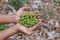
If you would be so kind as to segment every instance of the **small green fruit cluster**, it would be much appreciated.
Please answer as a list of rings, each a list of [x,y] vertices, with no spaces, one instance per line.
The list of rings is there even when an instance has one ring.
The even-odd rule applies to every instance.
[[[20,24],[24,26],[29,28],[30,27],[34,26],[38,21],[37,16],[37,14],[33,13],[25,13],[21,15],[19,21]]]

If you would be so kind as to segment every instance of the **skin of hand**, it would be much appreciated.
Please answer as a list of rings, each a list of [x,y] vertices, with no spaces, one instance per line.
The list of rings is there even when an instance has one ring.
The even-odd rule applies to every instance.
[[[31,13],[35,13],[39,16],[38,17],[39,22],[35,25],[33,27],[29,28],[27,28],[27,31],[29,29],[29,31],[31,31],[35,29],[41,25],[42,19],[40,19],[40,15],[41,15],[39,11],[37,10],[33,10],[35,11],[31,11]],[[20,15],[26,12],[25,10],[27,9],[27,10],[31,9],[28,7],[23,7],[19,9],[16,14],[16,21],[17,19],[17,22],[20,17]],[[18,22],[17,24],[19,24]],[[25,26],[25,28],[26,28],[26,27]]]
[[[31,28],[27,28],[22,25],[19,24],[18,21],[20,17],[21,14],[25,12],[25,9],[29,9],[29,7],[23,7],[19,9],[15,15],[14,13],[14,18],[16,21],[16,25],[7,29],[0,32],[0,40],[4,40],[13,35],[19,32],[20,31],[25,34],[30,35],[34,32],[31,30],[33,30],[38,27],[41,23],[41,19],[39,19],[39,21],[36,25]],[[36,11],[35,10],[35,12],[36,12]],[[38,13],[38,12],[37,11],[37,13]],[[4,37],[4,38],[3,39],[3,37]]]
[[[14,21],[14,24],[16,22],[16,25],[7,29],[6,29],[0,32],[0,40],[5,40],[11,36],[19,32],[19,31],[25,34],[30,35],[34,32],[30,30],[27,28],[21,25],[18,23],[18,20],[20,18],[20,14],[24,12],[24,9],[27,9],[27,7],[23,7],[18,10],[16,14],[13,15],[9,15],[9,16],[8,15],[0,15],[0,18],[1,18],[0,23],[11,23],[11,21],[13,22]],[[5,21],[4,19],[6,19]],[[11,17],[11,16],[13,16]],[[13,19],[11,20],[11,19]],[[6,16],[7,16],[7,17]],[[13,17],[13,18],[12,18]],[[8,18],[8,19],[7,19]],[[3,20],[3,21],[2,20]],[[13,20],[13,21],[12,20]],[[14,20],[15,20],[15,21]],[[8,22],[7,22],[8,21]]]
[[[18,23],[14,26],[17,26],[17,30],[18,30],[28,35],[31,35],[32,34],[32,30],[31,30],[27,28],[22,25],[19,24],[18,21],[20,17],[21,14],[25,12],[26,9],[29,9],[29,7],[23,7],[19,9],[15,15],[17,22]]]

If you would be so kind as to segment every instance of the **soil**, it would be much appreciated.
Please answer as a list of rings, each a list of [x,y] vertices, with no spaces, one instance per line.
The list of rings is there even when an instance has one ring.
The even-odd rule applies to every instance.
[[[41,0],[43,1],[39,0],[31,0],[26,4],[23,6],[30,6],[32,8],[29,10],[38,10],[39,11],[41,15],[41,19],[43,19],[42,24],[41,26],[34,30],[34,33],[30,36],[26,35],[22,33],[18,33],[14,35],[7,39],[10,40],[60,40],[60,6],[56,6],[53,1],[54,0]],[[16,10],[12,7],[14,6],[12,6],[6,2],[5,3],[0,0],[0,14],[12,14],[16,12]],[[54,14],[50,15],[52,14],[47,14],[49,13],[47,12],[51,10],[53,10]],[[11,6],[8,6],[9,5]],[[42,9],[42,7],[43,7],[43,8]]]

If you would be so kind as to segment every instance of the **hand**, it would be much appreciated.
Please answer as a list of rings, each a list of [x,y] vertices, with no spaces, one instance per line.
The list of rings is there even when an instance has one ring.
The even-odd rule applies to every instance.
[[[33,30],[37,28],[41,25],[42,21],[42,19],[40,19],[41,14],[40,13],[38,10],[33,10],[35,11],[31,11],[31,13],[35,13],[39,16],[37,16],[38,20],[39,20],[37,24],[30,28],[28,29],[32,31]]]
[[[22,32],[28,35],[31,35],[33,32],[27,28],[19,24],[18,21],[20,17],[21,14],[25,12],[25,9],[29,9],[29,7],[23,7],[19,9],[15,15],[16,21],[17,19],[17,24],[14,26],[18,29],[17,30]]]
[[[30,30],[22,25],[21,26],[18,22],[15,26],[16,30],[17,28],[18,33],[19,31],[25,34],[30,35],[34,32]]]
[[[29,7],[23,7],[19,9],[16,14],[16,19],[18,22],[18,18],[19,19],[21,14],[25,12],[26,9],[29,9]]]
[[[7,23],[13,23],[13,21],[16,22],[14,20],[17,20],[17,22],[16,25],[13,27],[8,28],[9,28],[0,32],[0,40],[4,40],[6,39],[12,35],[20,31],[28,35],[31,35],[33,32],[32,30],[34,30],[35,28],[39,27],[41,23],[42,20],[40,19],[40,17],[37,18],[39,19],[39,22],[35,25],[33,27],[30,28],[27,28],[22,25],[21,25],[18,23],[18,20],[19,20],[21,14],[25,12],[24,10],[29,8],[28,7],[23,7],[19,9],[15,15],[4,15],[4,17],[1,15],[1,18],[2,20],[0,20],[0,22],[2,21],[5,23],[7,22]],[[37,12],[37,13],[39,17],[39,12]],[[3,19],[6,21],[3,21]],[[36,14],[36,11],[35,11]],[[11,17],[11,16],[13,16]],[[7,16],[7,17],[6,16]],[[3,19],[2,18],[3,18]],[[4,19],[5,18],[5,19]],[[5,19],[6,19],[6,20]],[[8,22],[7,22],[8,21]]]
[[[27,28],[23,26],[18,23],[15,25],[17,27],[17,31],[18,30],[26,34],[31,35],[32,34],[32,30],[36,29],[36,28],[40,26],[38,25],[40,25],[42,20],[39,18],[38,17],[39,21],[37,24],[30,28]],[[23,7],[21,8],[17,11],[16,16],[17,22],[19,19],[21,14],[25,12],[25,9],[29,9],[29,7]],[[33,13],[37,13],[38,15],[39,17],[40,15],[39,11],[32,11]]]

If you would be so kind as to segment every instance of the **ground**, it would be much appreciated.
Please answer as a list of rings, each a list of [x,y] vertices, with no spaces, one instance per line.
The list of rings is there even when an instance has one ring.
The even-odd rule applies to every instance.
[[[55,6],[55,2],[52,0],[41,0],[43,1],[39,0],[31,0],[26,4],[23,6],[30,6],[31,8],[31,10],[38,10],[39,11],[41,15],[41,19],[43,19],[41,26],[39,27],[35,30],[34,29],[34,33],[30,36],[20,33],[18,33],[14,35],[7,39],[10,40],[60,40],[60,5],[57,5],[57,2]],[[12,14],[16,12],[16,11],[12,6],[5,2],[5,3],[0,1],[0,13],[3,14]],[[60,4],[60,3],[59,2],[59,4]]]

